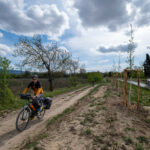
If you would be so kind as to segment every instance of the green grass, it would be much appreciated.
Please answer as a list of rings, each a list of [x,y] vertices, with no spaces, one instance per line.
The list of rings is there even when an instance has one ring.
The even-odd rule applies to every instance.
[[[18,109],[27,103],[26,102],[25,100],[21,100],[16,98],[13,102],[7,103],[5,103],[1,104],[0,102],[0,113],[1,115],[2,111],[4,111],[7,110],[5,111],[10,110],[14,110]]]
[[[145,106],[150,106],[150,90],[149,89],[140,87],[140,105]],[[133,104],[136,103],[137,103],[137,86],[136,85],[132,85],[132,88],[131,101]],[[127,88],[129,94],[130,85],[129,82],[127,85],[128,85]],[[123,88],[123,82],[120,82],[121,87]]]
[[[140,105],[145,106],[150,106],[150,90],[149,89],[140,87]],[[137,86],[136,85],[132,85],[132,88],[131,101],[133,104],[137,103]],[[130,85],[128,82],[127,87],[128,92],[129,94]],[[120,87],[123,88],[123,82],[120,81]]]
[[[78,89],[84,87],[88,85],[89,84],[79,84],[81,85],[77,85],[76,87],[65,88],[57,89],[51,92],[45,92],[44,95],[46,97],[51,97],[59,95],[65,93]]]

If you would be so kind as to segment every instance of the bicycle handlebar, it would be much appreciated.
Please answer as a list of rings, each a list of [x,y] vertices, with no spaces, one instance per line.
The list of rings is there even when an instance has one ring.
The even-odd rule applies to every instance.
[[[32,98],[30,94],[21,94],[20,97],[22,99],[28,100]]]

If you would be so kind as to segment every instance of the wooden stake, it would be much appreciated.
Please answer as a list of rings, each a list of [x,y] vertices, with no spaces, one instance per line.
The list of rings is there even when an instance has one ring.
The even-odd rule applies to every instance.
[[[137,98],[137,110],[139,108],[139,104],[140,96],[140,73],[141,72],[137,71],[138,84],[137,91],[137,95],[138,93]]]
[[[128,101],[127,97],[128,93],[127,92],[127,70],[125,70],[124,73],[124,102],[125,106],[128,106]]]

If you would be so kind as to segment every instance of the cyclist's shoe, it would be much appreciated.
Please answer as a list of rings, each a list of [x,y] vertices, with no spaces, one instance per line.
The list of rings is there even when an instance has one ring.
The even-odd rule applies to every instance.
[[[34,120],[35,116],[31,116],[31,118],[30,116],[31,120]]]
[[[35,114],[36,113],[32,112],[30,118],[32,120],[34,120],[35,116]]]

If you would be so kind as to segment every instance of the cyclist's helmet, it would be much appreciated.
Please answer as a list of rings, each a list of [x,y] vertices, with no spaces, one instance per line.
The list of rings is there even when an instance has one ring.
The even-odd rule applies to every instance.
[[[34,75],[33,74],[32,79],[38,79],[38,75]]]

